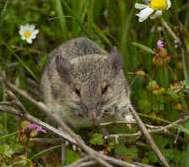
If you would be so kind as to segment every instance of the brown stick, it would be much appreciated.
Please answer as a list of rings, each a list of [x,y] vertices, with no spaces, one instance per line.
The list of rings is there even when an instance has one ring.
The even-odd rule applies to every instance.
[[[167,161],[157,146],[154,141],[152,137],[148,131],[144,124],[134,109],[132,105],[129,105],[129,108],[133,116],[138,124],[139,127],[141,131],[144,135],[146,137],[147,141],[151,146],[152,149],[159,159],[163,164],[166,167],[170,167]]]
[[[96,151],[95,151],[86,145],[84,141],[68,127],[60,118],[60,117],[55,114],[51,114],[53,113],[48,110],[48,109],[42,102],[38,102],[31,97],[24,91],[20,89],[17,88],[17,87],[6,81],[4,81],[9,88],[13,91],[18,93],[27,99],[31,102],[46,114],[56,121],[56,122],[62,129],[64,131],[69,134],[71,138],[74,138],[78,146],[79,146],[94,159],[102,165],[106,167],[112,167],[112,165],[111,165],[101,158]]]
[[[162,17],[161,19],[161,24],[165,27],[168,32],[172,37],[175,41],[175,43],[181,44],[181,40],[179,38],[175,33],[170,27],[167,23]]]
[[[167,125],[163,126],[152,126],[150,130],[149,128],[148,131],[150,133],[156,133],[166,131],[171,128],[176,128],[176,126],[180,123],[182,123],[189,119],[189,116],[185,116],[187,117],[181,118]],[[109,138],[122,137],[137,137],[141,136],[142,133],[139,131],[135,133],[125,134],[126,133],[120,134],[112,134],[105,136],[105,138]]]
[[[2,106],[0,106],[0,111],[9,113],[13,115],[15,115],[19,117],[23,118],[29,121],[37,124],[41,126],[47,130],[48,130],[58,135],[64,139],[70,142],[70,143],[77,144],[75,140],[66,134],[62,131],[57,129],[42,121],[38,119],[27,113],[24,113],[24,114],[12,107]]]
[[[90,156],[86,156],[76,161],[71,164],[64,166],[67,167],[80,167],[84,164],[83,163],[89,162],[93,162],[93,164],[97,163],[95,161],[91,161],[90,158]],[[91,163],[90,165],[92,165]]]
[[[29,121],[39,124],[41,126],[42,126],[48,130],[49,130],[58,135],[59,135],[59,136],[64,138],[65,136],[63,132],[57,129],[52,127],[49,125],[44,125],[47,123],[42,123],[42,121],[38,121],[38,119],[34,117],[29,114],[24,114],[12,107],[10,107],[0,106],[0,111],[6,112],[17,116],[28,120]],[[119,160],[115,158],[111,157],[101,154],[97,153],[97,152],[95,153],[99,155],[98,156],[111,163],[119,166],[134,167],[140,167],[139,165],[135,165],[127,162],[125,161]],[[69,139],[67,140],[71,142]],[[144,166],[146,164],[142,164]],[[141,163],[139,163],[137,164],[141,164]],[[49,127],[51,128],[48,128]]]
[[[97,152],[85,144],[85,142],[66,125],[57,115],[51,113],[45,105],[41,102],[39,102],[34,99],[30,96],[24,91],[18,88],[14,85],[9,82],[5,81],[4,81],[9,88],[13,91],[19,94],[30,101],[31,102],[37,107],[52,118],[53,118],[56,123],[61,127],[63,131],[70,135],[70,137],[74,139],[79,147],[85,151],[91,158],[95,160],[102,165],[106,167],[111,167],[113,166],[108,163],[111,163],[115,165],[129,167],[141,167],[142,165],[144,166],[145,164],[140,165],[129,163],[125,161],[120,160],[115,158],[104,155]],[[138,164],[140,164],[139,162]],[[109,162],[106,162],[107,161]]]

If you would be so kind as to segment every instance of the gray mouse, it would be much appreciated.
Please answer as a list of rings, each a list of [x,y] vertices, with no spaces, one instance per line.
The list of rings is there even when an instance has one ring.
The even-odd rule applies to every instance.
[[[89,127],[110,121],[124,120],[125,116],[132,114],[128,110],[128,106],[130,103],[130,90],[123,71],[121,60],[119,54],[115,48],[109,53],[102,49],[94,42],[84,37],[80,37],[68,41],[52,51],[49,55],[49,59],[42,76],[41,85],[45,104],[49,107],[50,111],[59,115],[63,121],[75,128]]]

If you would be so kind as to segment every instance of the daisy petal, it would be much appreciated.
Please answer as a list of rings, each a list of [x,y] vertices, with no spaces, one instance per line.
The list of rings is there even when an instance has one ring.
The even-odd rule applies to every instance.
[[[146,7],[146,8],[142,10],[137,14],[136,14],[139,18],[139,22],[142,22],[148,18],[154,11],[152,8],[148,7]]]
[[[20,30],[23,30],[24,26],[22,24],[20,27]]]
[[[31,25],[27,24],[23,26],[23,29],[27,29],[28,30],[30,26]]]
[[[32,34],[30,38],[33,39],[37,38],[36,37],[36,34]]]
[[[23,32],[20,28],[19,33],[22,37]]]
[[[25,30],[24,31],[24,27],[25,26],[21,25],[19,30],[19,34],[22,35]]]
[[[25,36],[22,36],[21,34],[21,39],[24,40],[26,40]]]
[[[171,1],[169,0],[167,0],[167,11],[171,6]]]
[[[32,43],[32,39],[30,38],[31,39],[26,39],[27,43],[31,44]]]
[[[33,31],[33,34],[37,35],[39,32],[39,30],[37,29]]]
[[[35,25],[29,25],[29,30],[32,31],[35,29]]]
[[[148,5],[137,3],[135,3],[135,8],[138,9],[143,9],[149,6],[146,6]]]

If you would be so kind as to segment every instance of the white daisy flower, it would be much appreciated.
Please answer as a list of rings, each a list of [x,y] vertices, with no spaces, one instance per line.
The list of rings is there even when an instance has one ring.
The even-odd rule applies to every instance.
[[[137,14],[136,14],[139,18],[139,22],[143,22],[145,20],[149,17],[152,19],[154,19],[162,15],[162,11],[164,10],[168,10],[171,6],[171,1],[169,0],[149,0],[147,4],[145,4],[135,3],[135,7],[136,9],[140,9],[141,11]]]
[[[27,24],[25,25],[21,25],[20,28],[19,33],[20,35],[22,40],[26,40],[27,43],[31,44],[33,39],[35,39],[37,34],[39,33],[39,30],[37,29],[35,29],[35,25],[30,24],[32,25]]]

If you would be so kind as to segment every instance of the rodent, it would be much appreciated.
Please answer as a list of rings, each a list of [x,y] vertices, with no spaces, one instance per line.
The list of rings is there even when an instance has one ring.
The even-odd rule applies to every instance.
[[[130,102],[130,90],[126,79],[125,78],[120,57],[116,49],[115,48],[109,53],[99,47],[96,43],[85,37],[80,37],[68,41],[59,46],[50,53],[48,62],[42,75],[41,86],[45,103],[51,111],[57,114],[68,124],[75,128],[88,127],[109,121],[122,120],[122,111],[125,110]]]

